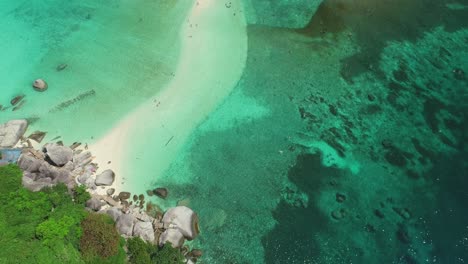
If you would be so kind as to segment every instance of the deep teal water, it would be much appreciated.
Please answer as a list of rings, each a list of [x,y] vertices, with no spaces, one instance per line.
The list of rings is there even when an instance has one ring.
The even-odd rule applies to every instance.
[[[254,0],[245,2],[247,7],[249,47],[246,68],[233,93],[193,134],[184,149],[164,177],[154,184],[170,189],[169,206],[182,201],[200,214],[202,234],[192,245],[204,249],[203,263],[465,263],[468,259],[468,50],[468,2],[439,0],[353,1],[279,1],[274,3]],[[67,101],[96,83],[113,102],[129,98],[125,104],[102,119],[96,128],[90,120],[78,129],[71,127],[56,132],[71,132],[70,140],[85,133],[86,138],[100,134],[122,114],[154,92],[153,86],[140,85],[145,66],[134,72],[126,68],[105,67],[114,58],[101,47],[89,62],[94,66],[104,67],[100,75],[87,70],[81,56],[64,56],[71,61],[68,72],[56,73],[55,68],[65,48],[80,46],[88,35],[77,33],[76,20],[81,29],[96,33],[87,26],[93,21],[112,21],[124,1],[71,3],[76,18],[61,28],[51,14],[45,25],[29,18],[34,10],[26,5],[9,9],[5,0],[2,27],[11,36],[16,36],[10,26],[33,31],[32,40],[46,29],[55,38],[45,38],[42,46],[24,36],[3,46],[13,48],[21,60],[5,59],[0,62],[1,76],[10,76],[8,90],[2,90],[1,104],[7,105],[12,96],[29,88],[27,77],[43,67],[67,90],[65,98],[52,94],[53,102]],[[165,25],[153,35],[132,30],[140,20],[132,17],[133,11],[147,20],[162,4],[141,9],[128,9],[108,38],[119,43],[117,51],[128,51],[131,58],[145,57],[144,62],[154,66],[165,65],[170,73],[172,59],[165,58],[163,52],[146,57],[149,47],[130,52],[125,48],[143,44],[150,39],[155,43],[170,25],[165,18],[151,20],[147,26]],[[56,129],[84,110],[85,116],[107,111],[94,109],[96,98],[90,98],[53,115],[47,113],[50,104],[44,93],[47,108],[43,112],[36,93],[28,92],[24,112],[0,111],[0,120],[16,117],[38,116]],[[81,79],[79,91],[69,91],[75,77]],[[179,185],[180,175],[188,174],[193,181]],[[58,2],[50,1],[41,3],[40,8],[55,6]],[[133,87],[131,94],[121,84],[122,80]],[[87,43],[84,47],[94,50],[97,46]],[[160,42],[159,51],[169,47]],[[134,37],[120,42],[128,34]],[[91,22],[86,19],[88,13],[92,14]],[[104,37],[97,43],[106,43]]]
[[[190,200],[192,206],[201,213],[202,236],[197,243],[206,249],[205,262],[211,263],[465,263],[468,258],[468,184],[467,180],[468,90],[466,71],[468,64],[467,2],[429,1],[323,1],[304,28],[291,29],[291,20],[284,18],[259,20],[249,26],[249,53],[246,69],[234,93],[193,135],[191,144],[163,182],[175,191],[175,196]],[[171,185],[171,177],[189,171],[197,181],[186,185]],[[251,1],[266,18],[276,13],[265,8],[265,1]],[[225,124],[227,116],[232,126],[224,129],[208,129],[217,124]],[[245,106],[238,116],[228,114],[239,110],[243,102]]]

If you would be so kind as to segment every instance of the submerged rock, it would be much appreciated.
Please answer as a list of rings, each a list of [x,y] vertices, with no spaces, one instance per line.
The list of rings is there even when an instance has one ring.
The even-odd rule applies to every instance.
[[[192,249],[194,250],[190,251],[190,253],[189,253],[191,257],[199,258],[200,257],[204,254],[203,253],[201,250],[197,249]]]
[[[63,63],[63,64],[58,65],[56,68],[57,71],[61,71],[68,67],[68,65]]]
[[[13,99],[12,98],[10,102],[12,106],[14,106],[18,104],[25,96],[26,95],[19,95],[15,96]]]
[[[153,193],[159,197],[163,199],[167,198],[168,194],[168,190],[165,188],[157,188],[153,190]]]
[[[346,200],[346,196],[345,195],[340,193],[336,193],[336,201],[340,203],[344,202]]]
[[[104,171],[96,177],[95,184],[95,185],[100,186],[110,186],[113,184],[115,177],[115,173],[111,170],[109,169]]]
[[[333,211],[332,210],[331,215],[333,219],[338,220],[343,219],[346,215],[347,214],[345,209],[338,209]]]
[[[41,143],[44,138],[46,134],[46,132],[38,131],[33,132],[30,136],[29,134],[28,138],[33,140],[37,142],[37,143]]]
[[[48,84],[42,79],[36,79],[33,83],[33,87],[36,91],[40,91],[41,92],[47,90],[48,86]]]

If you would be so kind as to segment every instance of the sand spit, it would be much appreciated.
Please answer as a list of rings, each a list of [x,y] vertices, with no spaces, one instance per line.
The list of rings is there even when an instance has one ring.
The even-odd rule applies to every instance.
[[[90,150],[98,157],[96,163],[105,165],[100,169],[112,168],[116,172],[117,178],[117,190],[123,187],[128,191],[141,192],[150,187],[149,184],[162,175],[172,162],[192,131],[213,111],[232,90],[240,78],[244,68],[247,55],[247,39],[246,24],[240,0],[232,1],[228,4],[213,0],[195,2],[186,19],[181,30],[181,48],[178,66],[173,78],[162,91],[129,114],[103,137],[90,146]]]

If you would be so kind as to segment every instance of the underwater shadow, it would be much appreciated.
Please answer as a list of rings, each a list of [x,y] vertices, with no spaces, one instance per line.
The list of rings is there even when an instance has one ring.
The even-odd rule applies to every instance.
[[[328,225],[329,221],[328,216],[324,215],[315,204],[314,195],[318,193],[325,182],[332,180],[343,173],[339,169],[324,167],[321,162],[322,158],[321,154],[299,154],[297,157],[296,165],[290,169],[288,176],[289,180],[297,186],[299,190],[305,193],[310,197],[307,206],[298,206],[292,205],[282,199],[275,210],[271,213],[278,224],[262,239],[262,243],[265,250],[265,263],[308,263],[313,259],[317,259],[320,254],[320,248],[318,243],[315,239],[315,235],[328,229]]]
[[[298,30],[299,33],[314,37],[320,37],[327,33],[336,34],[347,32],[350,37],[354,38],[360,48],[360,52],[343,59],[340,74],[350,84],[353,78],[369,70],[375,71],[383,77],[377,68],[381,53],[388,41],[409,41],[413,42],[422,37],[424,33],[442,25],[449,33],[468,27],[468,16],[465,9],[450,9],[447,5],[453,2],[446,0],[415,0],[411,1],[405,0],[386,1],[364,0],[357,1],[341,0],[324,0],[305,28]],[[467,5],[468,1],[463,1]]]

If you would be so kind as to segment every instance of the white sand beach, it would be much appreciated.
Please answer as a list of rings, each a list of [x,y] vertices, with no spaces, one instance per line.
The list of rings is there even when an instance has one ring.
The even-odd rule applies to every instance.
[[[177,69],[172,80],[157,94],[125,117],[103,137],[99,139],[89,147],[101,167],[99,171],[110,168],[116,172],[116,182],[114,187],[118,191],[124,189],[128,191],[141,193],[151,187],[150,183],[159,178],[169,166],[191,133],[223,100],[234,88],[241,76],[245,65],[247,54],[247,40],[246,23],[240,0],[234,0],[228,3],[214,0],[195,1],[182,27],[180,35],[181,41],[181,49]]]

